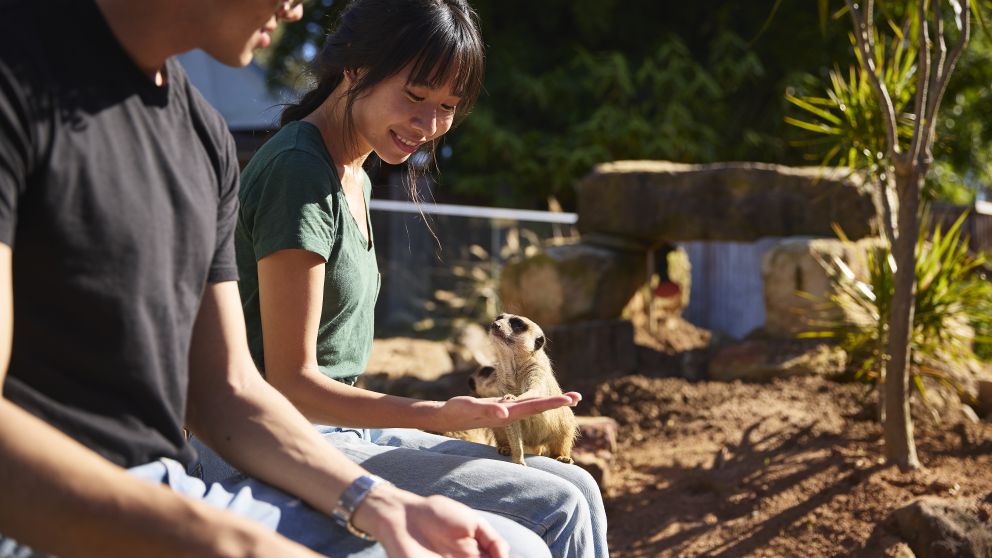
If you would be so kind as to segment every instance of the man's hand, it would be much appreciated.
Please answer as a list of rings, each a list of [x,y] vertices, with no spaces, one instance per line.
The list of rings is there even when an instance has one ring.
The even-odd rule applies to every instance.
[[[475,558],[479,557],[496,558],[508,558],[509,546],[491,527],[472,510],[462,504],[441,496],[422,497],[390,486],[381,485],[372,490],[356,511],[353,520],[356,527],[373,535],[384,548],[390,558]]]
[[[468,396],[460,396],[450,399],[437,408],[436,424],[433,428],[439,431],[452,431],[486,427],[500,427],[529,416],[563,406],[574,406],[582,399],[578,392],[568,392],[559,396],[537,397],[509,400],[499,397],[479,398]]]

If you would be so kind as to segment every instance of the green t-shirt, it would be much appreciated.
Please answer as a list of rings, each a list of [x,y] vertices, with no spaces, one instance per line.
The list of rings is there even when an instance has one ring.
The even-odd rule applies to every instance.
[[[257,266],[258,260],[283,249],[303,249],[321,256],[326,262],[324,291],[317,342],[317,358],[320,371],[331,378],[344,378],[360,374],[367,364],[373,340],[374,310],[380,282],[369,222],[370,240],[366,242],[351,212],[334,165],[315,126],[305,122],[293,122],[286,125],[260,148],[243,171],[240,195],[240,208],[235,237],[236,256],[240,275],[240,293],[244,309],[250,350],[261,371],[264,365]],[[366,174],[364,191],[367,209],[371,193],[371,184]]]

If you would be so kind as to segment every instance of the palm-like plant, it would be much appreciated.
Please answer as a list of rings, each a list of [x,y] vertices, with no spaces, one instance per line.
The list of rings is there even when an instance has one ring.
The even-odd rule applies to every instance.
[[[784,119],[787,123],[810,133],[810,137],[793,141],[794,145],[805,147],[820,157],[819,163],[824,166],[845,166],[853,170],[868,170],[874,180],[884,181],[879,163],[886,150],[886,133],[870,78],[860,59],[860,51],[854,50],[858,63],[849,67],[846,74],[836,67],[828,73],[828,81],[824,96],[786,94],[785,99],[803,112],[798,117],[788,116]],[[900,117],[897,131],[901,140],[911,139],[913,127],[912,103],[915,90],[915,70],[916,52],[915,43],[905,40],[905,33],[912,26],[908,24],[903,29],[889,21],[894,34],[892,38],[879,37],[879,47],[876,51],[876,66],[882,68],[881,78],[891,93],[894,108]],[[849,34],[852,45],[856,43],[854,35]]]
[[[915,273],[919,288],[915,291],[912,342],[912,381],[925,397],[923,378],[928,377],[952,386],[955,372],[965,367],[968,360],[976,358],[971,343],[976,340],[971,324],[987,322],[992,314],[992,284],[981,270],[988,263],[984,256],[969,254],[967,238],[962,235],[961,226],[966,217],[964,213],[945,231],[938,225],[929,239],[930,219],[924,216],[916,251],[917,255]],[[826,330],[809,334],[836,338],[849,356],[848,362],[860,363],[854,371],[857,379],[874,382],[883,376],[886,361],[888,324],[885,318],[890,310],[894,283],[891,252],[884,244],[867,253],[867,283],[857,277],[841,259],[823,263],[835,284],[835,292],[831,297],[832,304],[840,310],[844,318],[824,324]],[[842,232],[838,235],[848,243]]]

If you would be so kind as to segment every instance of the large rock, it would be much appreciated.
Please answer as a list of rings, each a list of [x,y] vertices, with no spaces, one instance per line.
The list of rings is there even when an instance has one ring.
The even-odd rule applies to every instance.
[[[860,280],[867,281],[867,252],[879,245],[879,240],[871,238],[852,243],[844,243],[836,239],[786,238],[767,250],[762,260],[762,274],[766,315],[764,329],[770,335],[780,337],[792,337],[799,333],[823,328],[825,323],[842,318],[842,314],[829,303],[830,296],[834,294],[832,281],[823,263],[835,268],[838,259]]]
[[[618,161],[599,165],[578,184],[578,226],[581,234],[600,233],[635,239],[652,245],[659,241],[721,240],[732,241],[752,241],[763,237],[808,236],[833,236],[832,223],[839,223],[850,238],[863,238],[871,233],[875,210],[870,195],[847,170],[820,167],[798,168],[758,163],[727,163],[704,165],[680,164],[662,161]]]
[[[545,251],[533,256],[513,261],[502,269],[500,281],[500,294],[502,306],[505,311],[527,316],[545,328],[561,324],[617,318],[638,287],[645,279],[645,253],[607,248],[584,242],[548,247]]]
[[[923,498],[893,512],[891,521],[899,532],[919,558],[986,558],[992,555],[992,530],[967,509],[949,501],[930,497]]]
[[[382,374],[390,378],[407,376],[425,380],[433,380],[453,371],[454,367],[451,356],[444,344],[428,340],[403,337],[375,339],[366,369],[369,374]]]

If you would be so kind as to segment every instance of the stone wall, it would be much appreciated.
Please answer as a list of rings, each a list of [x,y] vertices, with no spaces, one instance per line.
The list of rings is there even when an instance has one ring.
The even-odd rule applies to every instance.
[[[545,327],[618,318],[635,291],[649,277],[646,254],[661,245],[687,241],[749,241],[770,237],[834,237],[833,225],[838,224],[852,240],[873,235],[874,205],[860,181],[843,169],[787,167],[760,163],[728,163],[705,165],[690,165],[659,161],[620,161],[599,165],[578,184],[578,225],[581,235],[578,243],[546,249],[543,253],[507,265],[502,274],[500,293],[506,310],[530,316]],[[773,299],[777,305],[780,297],[793,302],[796,273],[803,274],[819,291],[823,290],[809,261],[794,258],[783,284],[765,288],[789,291]],[[773,320],[792,311],[787,305],[773,308]],[[793,323],[779,329],[789,331]]]

